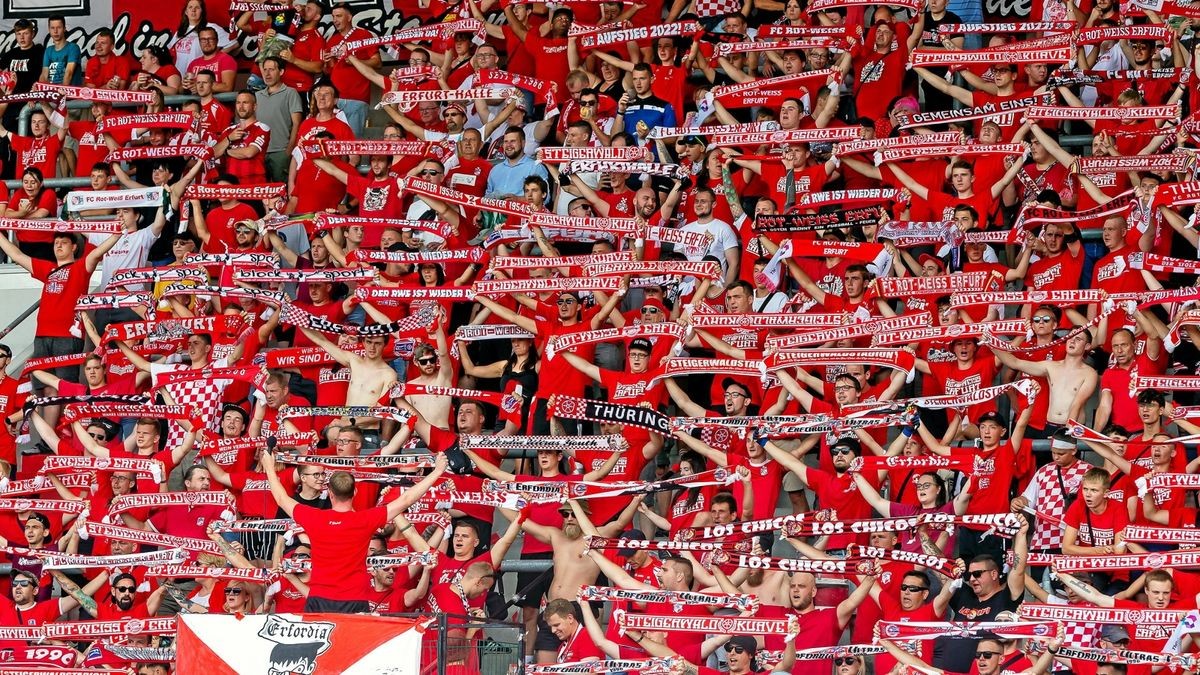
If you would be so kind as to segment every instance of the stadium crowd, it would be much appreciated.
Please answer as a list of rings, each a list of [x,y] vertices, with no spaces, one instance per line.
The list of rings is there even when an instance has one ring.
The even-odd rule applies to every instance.
[[[0,66],[4,176],[21,181],[2,201],[0,250],[43,285],[32,355],[18,372],[2,344],[0,539],[13,571],[1,581],[0,632],[15,661],[71,668],[127,667],[145,675],[171,672],[170,621],[155,634],[126,634],[123,621],[188,613],[421,612],[522,622],[528,668],[607,659],[611,671],[867,673],[1196,673],[1197,572],[1200,406],[1197,229],[1196,4],[1041,0],[1021,22],[986,24],[978,1],[693,0],[548,4],[462,0],[424,24],[379,36],[357,26],[352,5],[232,2],[228,18],[187,0],[169,44],[134,51],[103,29],[83,55],[61,17],[17,20]],[[481,624],[455,617],[445,660],[455,672],[478,672]],[[72,647],[56,664],[29,648],[46,640]],[[54,177],[89,178],[89,189],[48,188]],[[505,575],[504,560],[531,563]]]

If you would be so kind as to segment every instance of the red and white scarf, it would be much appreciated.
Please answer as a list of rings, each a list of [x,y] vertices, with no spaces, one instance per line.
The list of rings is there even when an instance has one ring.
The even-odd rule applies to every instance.
[[[856,338],[899,330],[926,327],[932,322],[929,313],[923,313],[911,314],[874,319],[833,328],[791,335],[770,337],[766,341],[766,348],[780,350]]]
[[[986,622],[912,622],[880,621],[874,629],[879,638],[890,640],[931,640],[943,637],[977,637],[981,634],[995,635],[1007,639],[1041,638],[1046,639],[1056,636],[1061,632],[1062,626],[1052,621]]]
[[[146,458],[118,458],[74,456],[50,456],[45,461],[37,474],[84,471],[111,471],[132,472],[160,483],[166,478],[162,461]]]
[[[709,142],[710,147],[729,147],[771,144],[820,143],[832,143],[858,140],[862,138],[862,128],[856,127],[836,127],[812,129],[783,130],[763,132],[748,132],[714,135]]]
[[[397,90],[384,93],[378,106],[395,105],[402,111],[409,111],[418,104],[424,102],[473,102],[477,100],[502,99],[508,99],[519,95],[515,87],[498,90],[491,87],[476,87],[468,89],[436,90]]]
[[[718,101],[727,108],[741,108],[757,106],[777,107],[784,99],[798,97],[810,91],[813,95],[833,77],[840,82],[840,72],[836,76],[833,68],[825,70],[799,73],[715,87],[711,90],[705,99]],[[763,140],[758,143],[785,142],[779,141]],[[853,140],[853,138],[844,138],[843,140]]]
[[[822,349],[797,351],[783,350],[768,354],[764,360],[767,370],[772,371],[797,367],[827,366],[851,363],[859,363],[896,369],[912,373],[915,367],[915,357],[910,351],[901,349],[844,348],[846,349]]]
[[[95,134],[110,134],[116,131],[125,131],[140,128],[157,128],[190,129],[196,126],[198,119],[189,112],[162,112],[141,114],[108,116],[96,123]]]
[[[187,558],[187,553],[179,547],[151,552],[104,556],[86,555],[75,555],[56,552],[34,553],[41,561],[43,570],[53,570],[73,568],[104,568],[146,566],[183,563]]]
[[[1018,99],[996,102],[989,102],[982,105],[956,110],[946,110],[917,113],[910,115],[908,122],[900,128],[906,129],[933,124],[942,124],[981,119],[1020,111],[1034,105],[1055,105],[1055,97],[1053,93],[1031,95]],[[992,62],[1004,64],[1012,63],[1011,53],[1001,53],[992,57]],[[1039,50],[1033,53],[1038,57],[1026,62],[1039,63],[1050,60],[1042,57],[1046,52]],[[964,54],[960,51],[931,52],[931,54]]]
[[[47,639],[55,640],[86,641],[106,637],[118,637],[150,633],[155,634],[167,634],[176,632],[176,617],[155,617],[140,619],[128,619],[104,621],[90,620],[46,623],[43,627]]]
[[[692,617],[672,615],[655,615],[630,613],[623,610],[615,610],[612,617],[618,627],[619,634],[624,635],[626,630],[680,632],[718,634],[783,635],[785,642],[789,642],[799,633],[799,626],[795,616],[782,619],[763,619],[748,617]]]
[[[227,491],[190,491],[137,494],[128,494],[115,497],[110,503],[107,515],[111,518],[136,509],[149,509],[185,506],[190,509],[202,506],[221,506],[226,508],[222,513],[224,520],[232,520],[236,507],[236,499]]]
[[[214,542],[204,539],[172,535],[98,522],[81,521],[78,527],[81,538],[86,539],[95,536],[169,548],[181,548],[189,551],[224,556],[222,549]]]
[[[1001,155],[1023,155],[1026,151],[1026,147],[1018,143],[1005,143],[989,144],[973,143],[956,145],[922,145],[910,147],[901,147],[881,150],[876,152],[874,156],[874,162],[877,167],[885,163],[905,161],[922,158],[982,155],[986,156]]]
[[[40,82],[34,84],[33,90],[53,92],[66,99],[107,102],[112,103],[147,105],[153,104],[156,100],[154,92],[105,89],[70,86]]]
[[[1103,291],[1096,289],[1061,290],[1010,292],[988,292],[952,293],[949,304],[953,308],[959,308],[986,305],[1030,304],[1072,305],[1103,302],[1108,295]]]
[[[1137,608],[1107,608],[1087,606],[1059,605],[1026,602],[1022,604],[1019,613],[1022,619],[1068,623],[1118,624],[1127,626],[1148,625],[1165,625],[1174,626],[1187,612],[1186,610]]]
[[[580,601],[603,602],[670,603],[680,612],[683,606],[700,606],[733,609],[740,611],[756,612],[759,606],[758,597],[747,594],[706,593],[686,591],[652,590],[632,590],[619,588],[584,585],[579,588],[577,599]]]
[[[1022,319],[1013,319],[969,324],[953,324],[911,329],[903,329],[875,335],[872,342],[873,346],[886,346],[909,343],[938,341],[947,342],[959,339],[980,338],[986,333],[994,335],[1025,335],[1030,329],[1029,321]]]
[[[580,46],[589,49],[627,42],[653,38],[692,35],[703,28],[697,21],[684,21],[660,24],[650,27],[639,27],[610,31],[593,35],[585,35],[580,38]]]

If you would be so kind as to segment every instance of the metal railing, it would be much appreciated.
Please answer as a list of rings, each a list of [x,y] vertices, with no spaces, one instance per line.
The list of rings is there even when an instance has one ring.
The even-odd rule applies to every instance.
[[[403,618],[432,619],[436,625],[427,630],[436,630],[436,640],[432,642],[422,641],[420,675],[446,675],[448,666],[462,663],[467,665],[470,672],[477,672],[483,675],[506,675],[524,673],[524,649],[525,629],[523,624],[454,614],[439,613],[435,615],[416,613],[400,613],[387,615]],[[448,635],[449,631],[458,628],[477,628],[480,632],[473,638],[453,638]]]
[[[179,106],[190,101],[199,101],[199,96],[178,94],[164,97],[165,105],[170,106]],[[69,100],[66,105],[67,110],[86,110],[90,108],[92,102],[84,100]],[[29,134],[29,114],[24,113],[19,117],[18,134],[24,136]],[[236,101],[237,91],[214,94],[215,99],[224,103],[232,103]],[[139,107],[144,104],[114,102],[113,107]]]

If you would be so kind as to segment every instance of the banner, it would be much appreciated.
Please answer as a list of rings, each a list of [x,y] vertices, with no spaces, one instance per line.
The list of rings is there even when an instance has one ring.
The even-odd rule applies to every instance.
[[[182,614],[178,619],[177,662],[173,675],[237,675],[243,673],[338,673],[348,675],[389,672],[420,673],[423,629],[421,620],[345,614],[254,614],[248,615]]]

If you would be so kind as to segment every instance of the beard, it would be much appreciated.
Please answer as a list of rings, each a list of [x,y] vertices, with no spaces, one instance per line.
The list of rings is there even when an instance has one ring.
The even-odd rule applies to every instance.
[[[575,523],[568,523],[563,525],[562,532],[569,540],[576,540],[580,539],[583,533],[581,527]]]
[[[129,610],[133,605],[133,594],[126,594],[115,600],[115,604],[120,610],[125,611]]]

